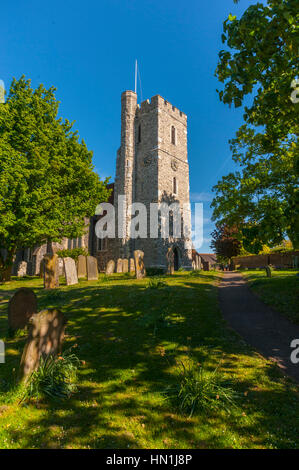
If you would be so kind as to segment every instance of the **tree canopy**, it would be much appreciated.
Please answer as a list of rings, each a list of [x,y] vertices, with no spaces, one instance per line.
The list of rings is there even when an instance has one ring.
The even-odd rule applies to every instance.
[[[217,256],[217,260],[224,262],[231,262],[231,258],[239,255],[242,251],[242,244],[238,238],[238,229],[233,227],[231,228],[223,224],[216,224],[216,227],[212,234],[211,248],[213,249]]]
[[[244,123],[230,142],[233,159],[240,169],[223,177],[213,189],[217,193],[211,206],[214,208],[213,219],[239,228],[246,250],[257,253],[264,244],[271,246],[279,244],[287,234],[296,249],[299,243],[298,206],[299,199],[298,190],[298,118],[299,104],[291,98],[294,87],[294,81],[298,75],[299,55],[299,17],[297,0],[269,0],[266,5],[258,3],[249,7],[239,20],[231,14],[224,24],[222,38],[228,49],[220,51],[216,75],[223,84],[223,89],[218,91],[220,100],[236,107],[244,105]],[[246,103],[252,99],[251,105]]]
[[[84,141],[79,141],[78,133],[72,130],[73,123],[58,117],[59,104],[55,97],[55,87],[47,89],[42,85],[32,90],[30,81],[23,76],[20,80],[13,79],[5,105],[0,103],[0,247],[6,249],[8,254],[7,262],[11,264],[12,256],[19,247],[29,247],[49,241],[58,242],[64,237],[73,238],[84,234],[84,218],[93,215],[96,206],[99,202],[107,200],[109,193],[106,187],[108,179],[103,182],[93,170],[92,152],[88,150]]]

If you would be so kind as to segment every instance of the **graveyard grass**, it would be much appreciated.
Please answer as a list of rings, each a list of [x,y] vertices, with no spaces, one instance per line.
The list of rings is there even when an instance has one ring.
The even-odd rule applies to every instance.
[[[266,360],[246,345],[222,320],[217,301],[217,284],[221,276],[215,272],[202,272],[196,275],[184,272],[162,277],[166,285],[160,284],[160,288],[147,288],[150,279],[135,280],[126,275],[100,276],[99,281],[80,281],[79,285],[61,287],[53,291],[45,291],[39,278],[23,278],[0,286],[0,339],[7,335],[7,301],[19,286],[32,287],[38,296],[39,309],[59,307],[68,318],[64,350],[77,343],[76,355],[84,362],[79,373],[79,390],[69,400],[53,403],[30,403],[19,406],[13,386],[25,339],[22,335],[13,339],[6,338],[6,364],[0,364],[0,448],[149,448],[153,449],[198,448],[298,448],[299,423],[299,405],[298,388],[291,379],[284,378],[276,365]],[[190,353],[197,363],[203,364],[211,371],[221,362],[221,371],[235,381],[234,388],[240,393],[239,406],[228,411],[221,411],[187,417],[180,414],[173,404],[166,400],[164,392],[167,386],[177,383],[177,368],[175,361],[186,360]]]
[[[261,300],[286,316],[291,321],[296,324],[299,324],[298,292],[298,283],[299,285],[298,271],[293,270],[273,270],[271,279],[265,276],[265,269],[259,270],[242,271],[243,275],[248,282],[251,290],[259,296]]]

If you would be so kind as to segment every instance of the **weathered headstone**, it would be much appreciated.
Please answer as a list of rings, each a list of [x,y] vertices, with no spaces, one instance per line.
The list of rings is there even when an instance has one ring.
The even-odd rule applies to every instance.
[[[78,258],[78,268],[77,266],[78,274],[78,278],[82,278],[86,277],[87,273],[87,263],[86,256],[82,255],[79,255]]]
[[[205,271],[209,271],[210,269],[210,263],[207,261],[203,261],[203,270]]]
[[[65,328],[67,322],[63,314],[58,310],[52,309],[50,310],[44,310],[31,317],[29,324],[29,335],[22,356],[20,367],[20,374],[22,378],[25,378],[38,367],[41,356],[45,357],[52,354],[54,356],[61,352]]]
[[[97,260],[95,257],[91,256],[87,256],[87,279],[90,280],[98,280],[98,265]]]
[[[27,273],[27,262],[25,261],[20,261],[17,268],[17,277],[22,277],[26,275]]]
[[[63,258],[58,258],[58,268],[59,276],[65,276],[65,274],[64,263]]]
[[[65,275],[67,285],[73,285],[78,283],[78,279],[76,265],[75,260],[69,257],[65,257],[67,258],[63,258]]]
[[[113,260],[109,260],[106,267],[106,274],[108,275],[114,273],[115,269],[115,261]]]
[[[58,259],[58,255],[56,254],[53,255],[47,254],[44,257],[44,288],[49,289],[55,288],[59,286],[59,274]]]
[[[167,273],[171,275],[174,274],[174,253],[172,247],[169,247],[166,255],[167,263]]]
[[[140,250],[135,250],[134,252],[135,270],[136,274],[136,278],[139,279],[144,278],[146,275],[146,271],[143,259],[144,255],[144,252]]]
[[[118,273],[122,273],[123,271],[123,259],[119,258],[117,259],[116,272]]]
[[[129,271],[134,273],[135,271],[135,265],[134,258],[130,258],[129,263]]]
[[[9,329],[14,330],[23,329],[27,324],[29,320],[32,315],[37,313],[37,299],[35,293],[31,289],[27,288],[21,288],[16,292],[10,300],[8,306],[8,321]]]
[[[123,259],[122,267],[122,271],[123,273],[127,273],[129,270],[129,263],[128,259]]]
[[[265,266],[266,274],[268,278],[271,278],[272,276],[272,268],[269,266]]]
[[[39,274],[40,278],[42,278],[43,280],[44,276],[44,259],[42,258],[40,262],[40,269]]]

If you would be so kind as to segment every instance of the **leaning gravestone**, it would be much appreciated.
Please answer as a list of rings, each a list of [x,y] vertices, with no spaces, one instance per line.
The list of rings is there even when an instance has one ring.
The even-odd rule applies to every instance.
[[[167,273],[171,275],[175,274],[174,273],[174,253],[172,247],[169,247],[166,255],[167,263]]]
[[[78,258],[78,268],[77,266],[78,274],[78,278],[82,278],[86,277],[87,273],[87,263],[86,256],[82,255],[79,255]]]
[[[134,258],[130,258],[129,263],[129,271],[134,273],[135,271],[135,265]]]
[[[8,306],[8,319],[9,329],[14,330],[23,329],[27,325],[30,318],[33,315],[37,313],[37,299],[35,293],[31,289],[27,288],[21,288],[16,292],[10,300]]]
[[[26,261],[22,261],[18,264],[17,271],[17,277],[22,277],[26,275],[27,273],[27,263]]]
[[[90,280],[98,280],[98,265],[97,260],[95,257],[91,256],[87,256],[87,279]]]
[[[123,273],[127,273],[129,270],[129,263],[128,259],[123,259],[122,266],[122,271]]]
[[[268,278],[271,278],[272,276],[272,268],[268,265],[269,266],[265,266],[266,274]]]
[[[144,252],[140,250],[135,250],[134,252],[135,270],[136,274],[136,278],[139,279],[144,278],[146,275],[146,270],[144,264],[143,258],[144,256]]]
[[[49,289],[55,288],[59,286],[59,276],[58,255],[56,254],[53,255],[47,254],[44,257],[44,288]]]
[[[30,374],[38,367],[41,356],[45,357],[52,354],[54,356],[61,352],[65,328],[67,322],[63,314],[58,310],[52,309],[50,310],[44,310],[31,317],[29,324],[29,334],[22,356],[20,367],[20,374],[21,378],[26,378]]]
[[[73,285],[78,283],[78,279],[76,265],[75,260],[69,257],[65,257],[67,258],[63,258],[65,275],[67,285]]]
[[[114,273],[115,269],[115,261],[113,260],[109,260],[106,267],[106,275],[108,275]]]
[[[118,260],[117,258],[117,262],[116,271],[118,273],[122,273],[123,271],[123,259],[119,258]]]

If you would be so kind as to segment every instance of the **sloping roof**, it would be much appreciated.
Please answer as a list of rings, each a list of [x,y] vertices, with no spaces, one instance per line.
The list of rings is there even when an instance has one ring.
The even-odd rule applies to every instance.
[[[216,254],[210,253],[212,254],[203,254],[199,253],[200,258],[201,256],[202,261],[205,261],[210,263],[213,264],[217,263],[217,258]]]

